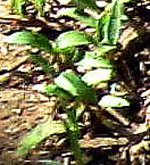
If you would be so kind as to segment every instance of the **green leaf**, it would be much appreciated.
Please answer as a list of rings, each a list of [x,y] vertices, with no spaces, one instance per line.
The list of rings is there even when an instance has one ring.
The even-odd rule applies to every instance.
[[[66,72],[61,74],[60,75],[60,76],[55,79],[55,83],[61,88],[65,90],[70,92],[72,94],[70,95],[77,96],[78,96],[78,90],[77,92],[78,88],[77,90],[76,86],[74,86],[74,85],[72,82],[68,81],[67,77],[66,79]]]
[[[105,59],[107,58],[98,57],[96,52],[86,52],[86,53],[83,59],[74,65],[85,67],[84,68],[92,69],[90,68],[113,68],[113,66],[110,61],[111,60]]]
[[[73,71],[69,70],[66,71],[61,73],[60,76],[58,76],[55,80],[55,84],[64,90],[68,92],[73,96],[77,98],[77,100],[84,102],[91,103],[95,103],[97,99],[94,91],[83,82]]]
[[[23,32],[18,32],[14,33],[11,35],[7,37],[2,41],[4,42],[18,44],[25,44],[33,46],[43,50],[50,51],[51,51],[52,46],[51,45],[49,40],[43,35],[37,33],[26,31],[21,31]]]
[[[63,100],[71,100],[73,98],[72,95],[71,95],[66,91],[54,84],[49,84],[51,85],[47,85],[44,90],[43,92],[47,94],[49,96],[56,96]]]
[[[95,52],[96,52],[97,57],[102,57],[107,55],[108,53],[109,55],[109,52],[117,48],[116,47],[116,46],[105,45],[101,45],[97,48],[96,48]]]
[[[60,49],[64,49],[77,46],[86,45],[92,42],[91,39],[92,41],[91,37],[86,34],[87,33],[76,31],[71,31],[63,33],[57,38],[56,43],[58,48]]]
[[[65,130],[64,123],[61,121],[47,121],[47,122],[40,124],[31,130],[31,132],[30,132],[24,137],[23,138],[21,141],[21,142],[20,146],[16,152],[17,155],[21,156],[25,156],[29,151],[33,149],[41,142],[46,138],[50,136],[51,135],[56,134],[60,134],[65,132]]]
[[[121,97],[118,97],[110,95],[107,95],[103,97],[102,98],[99,102],[98,105],[102,107],[109,108],[107,107],[112,108],[121,108],[130,106],[130,105],[129,101]]]
[[[112,3],[112,12],[110,20],[109,29],[110,30],[109,33],[109,40],[111,44],[116,44],[118,41],[120,35],[120,31],[122,27],[122,21],[123,9],[124,11],[123,7],[123,3],[122,0],[114,0]]]
[[[97,69],[87,72],[82,78],[82,80],[88,84],[89,85],[95,86],[102,82],[106,82],[110,80],[114,77],[115,73],[115,72],[114,70],[110,68],[106,69],[100,68],[101,69]]]
[[[23,11],[22,8],[26,1],[27,0],[12,0],[10,1],[11,3],[12,8],[14,8],[18,14],[22,14]]]
[[[123,24],[123,20],[122,19],[124,15],[124,1],[120,0],[113,0],[105,9],[105,10],[101,15],[101,17],[99,21],[98,28],[99,34],[98,34],[100,39],[102,43],[107,44],[115,45],[118,41]]]
[[[88,15],[84,14],[86,13],[81,13],[77,12],[75,7],[71,7],[73,8],[66,8],[59,11],[58,12],[58,16],[67,16],[75,19],[78,20],[83,23],[87,25],[87,26],[94,27],[95,29],[97,22],[97,20],[93,18]]]

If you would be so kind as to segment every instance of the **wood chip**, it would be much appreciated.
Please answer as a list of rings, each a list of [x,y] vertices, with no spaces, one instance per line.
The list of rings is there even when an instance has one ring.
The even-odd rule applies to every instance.
[[[127,138],[122,138],[124,137],[120,138],[107,138],[101,137],[103,138],[97,138],[85,140],[80,140],[79,143],[82,149],[83,148],[95,148],[104,147],[108,147],[119,146],[117,145],[121,146],[125,145],[129,142]]]

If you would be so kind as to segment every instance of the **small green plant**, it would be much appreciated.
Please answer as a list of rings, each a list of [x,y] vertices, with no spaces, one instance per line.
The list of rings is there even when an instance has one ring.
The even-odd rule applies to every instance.
[[[124,13],[124,6],[125,0],[114,0],[106,6],[104,11],[99,14],[99,10],[94,1],[88,0],[75,0],[71,2],[77,6],[59,12],[58,16],[67,16],[78,20],[90,27],[95,29],[95,32],[89,33],[82,31],[70,31],[60,34],[57,39],[50,42],[46,36],[30,31],[17,32],[7,37],[3,41],[8,43],[27,44],[45,51],[54,56],[63,57],[68,59],[72,66],[72,69],[66,70],[62,72],[55,69],[53,65],[49,60],[39,56],[31,56],[31,59],[39,65],[41,65],[46,73],[51,73],[54,77],[54,83],[45,86],[42,92],[49,96],[55,96],[59,98],[62,106],[68,116],[68,122],[60,123],[53,123],[53,121],[46,123],[48,126],[38,126],[28,135],[24,138],[20,147],[16,153],[22,156],[26,155],[29,151],[46,138],[53,134],[62,133],[67,132],[69,137],[70,145],[76,159],[79,164],[86,164],[83,160],[83,155],[80,149],[78,142],[80,135],[78,124],[78,118],[88,105],[98,105],[105,108],[112,106],[119,108],[129,106],[130,104],[127,100],[122,97],[117,96],[105,96],[98,100],[98,95],[97,88],[101,88],[104,83],[106,88],[109,82],[115,79],[117,76],[116,66],[113,57],[113,52],[117,47],[117,43],[121,33],[122,27],[126,19],[126,15]],[[22,14],[22,8],[26,1],[27,0],[12,0],[12,7],[20,14]],[[35,5],[35,7],[41,12],[44,6],[45,0],[31,0]],[[98,18],[93,17],[92,15],[88,15],[84,10],[86,8],[97,12]],[[82,48],[83,46],[89,47],[90,44],[93,47],[90,51]],[[108,100],[112,100],[113,104],[111,106]],[[53,128],[61,126],[59,130]],[[55,61],[59,66],[59,60]],[[67,59],[63,64],[68,63]],[[83,108],[79,107],[84,104]]]

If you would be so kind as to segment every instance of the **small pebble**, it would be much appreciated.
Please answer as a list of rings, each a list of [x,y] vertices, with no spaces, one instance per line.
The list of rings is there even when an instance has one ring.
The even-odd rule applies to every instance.
[[[22,110],[19,108],[13,108],[12,110],[11,108],[11,112],[12,112],[19,115],[20,113],[21,115]]]

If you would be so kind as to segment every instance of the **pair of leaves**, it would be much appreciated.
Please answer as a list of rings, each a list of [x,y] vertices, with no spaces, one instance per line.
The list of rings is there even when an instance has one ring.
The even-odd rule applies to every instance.
[[[67,91],[73,96],[78,98],[79,100],[85,102],[83,101],[91,102],[95,101],[94,92],[90,90],[92,89],[90,88],[83,82],[82,81],[76,74],[75,76],[75,73],[70,70],[68,70],[60,74],[60,76],[55,79],[55,83],[61,88]]]
[[[97,100],[95,92],[82,81],[73,71],[69,70],[68,70],[64,72],[62,72],[57,78],[56,77],[54,81],[56,85],[57,86],[53,86],[53,92],[52,90],[52,86],[50,86],[51,88],[46,87],[45,91],[46,90],[48,94],[53,94],[59,96],[59,97],[69,99],[69,94],[71,97],[72,98],[76,98],[76,101],[78,101],[86,103],[96,103]]]
[[[48,39],[43,35],[36,33],[28,31],[23,31],[21,32],[17,32],[5,38],[3,41],[4,42],[18,44],[27,44],[32,46],[37,47],[40,49],[48,51],[52,51],[52,45]],[[84,45],[86,45],[92,42],[92,40],[90,36],[83,32],[75,31],[71,31],[64,33],[59,36],[56,40],[56,49],[66,49],[72,47]]]

